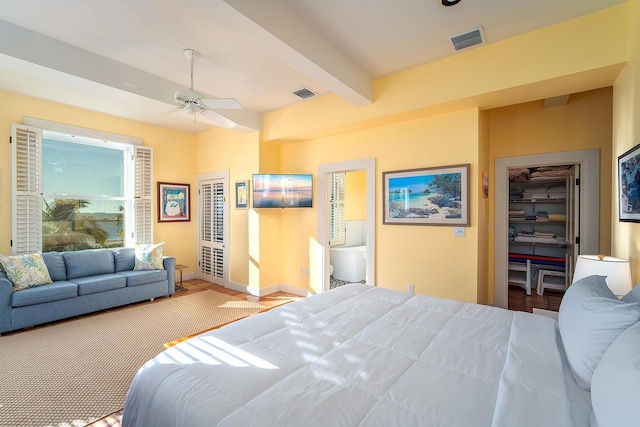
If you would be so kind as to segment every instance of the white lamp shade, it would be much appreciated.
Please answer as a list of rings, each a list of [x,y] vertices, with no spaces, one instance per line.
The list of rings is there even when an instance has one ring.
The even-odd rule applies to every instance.
[[[606,276],[606,282],[608,286],[617,297],[623,296],[632,289],[632,282],[629,261],[625,259],[608,256],[596,255],[579,255],[577,260],[572,283],[582,278],[593,275]]]

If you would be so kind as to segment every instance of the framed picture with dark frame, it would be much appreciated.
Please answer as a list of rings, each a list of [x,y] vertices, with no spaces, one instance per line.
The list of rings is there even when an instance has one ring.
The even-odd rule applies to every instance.
[[[158,222],[171,222],[190,221],[190,184],[185,184],[170,183],[162,182],[158,182]]]
[[[640,222],[640,143],[634,147],[618,157],[618,192],[619,214],[619,220],[623,222]]]
[[[249,205],[249,181],[239,181],[235,183],[236,207],[236,209],[248,209]]]
[[[383,172],[383,224],[412,225],[461,226],[469,226],[469,164],[456,165]]]

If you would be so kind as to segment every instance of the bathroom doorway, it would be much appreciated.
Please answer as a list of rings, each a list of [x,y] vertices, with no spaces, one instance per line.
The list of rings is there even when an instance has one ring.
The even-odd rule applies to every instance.
[[[345,282],[354,282],[353,278],[361,276],[364,269],[364,283],[374,286],[375,236],[375,159],[371,158],[320,165],[318,169],[318,242],[321,248],[318,259],[318,282],[323,284],[322,289],[326,291],[331,288],[330,280],[331,274],[331,247],[329,243],[332,238],[330,223],[332,218],[331,201],[331,175],[346,173],[345,183],[357,187],[365,186],[361,193],[352,198],[350,207],[348,196],[345,217],[345,227],[346,233],[343,244],[334,245],[334,249],[341,246],[346,249],[342,255],[347,258],[356,256],[359,261],[345,259],[342,265],[337,265]]]

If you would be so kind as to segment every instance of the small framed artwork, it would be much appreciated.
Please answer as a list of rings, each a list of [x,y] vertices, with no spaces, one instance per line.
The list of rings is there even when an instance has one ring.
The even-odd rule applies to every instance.
[[[158,182],[158,222],[169,222],[190,221],[190,184],[182,184]]]
[[[249,205],[249,181],[239,181],[235,183],[236,205],[236,209],[248,209]]]
[[[488,198],[489,192],[489,176],[487,172],[483,171],[482,174],[482,187],[481,192],[482,198]]]
[[[618,188],[619,216],[619,220],[623,222],[640,222],[640,144],[639,144],[618,157],[618,173],[619,177]]]
[[[469,164],[383,172],[383,224],[455,226],[469,226]]]

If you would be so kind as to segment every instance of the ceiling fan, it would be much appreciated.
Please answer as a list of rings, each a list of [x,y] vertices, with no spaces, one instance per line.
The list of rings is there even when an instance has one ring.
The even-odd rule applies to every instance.
[[[235,127],[237,123],[212,110],[215,109],[243,109],[243,106],[236,100],[232,98],[206,98],[201,94],[193,90],[194,61],[199,58],[200,54],[198,51],[191,49],[185,49],[184,53],[186,57],[190,62],[190,85],[188,90],[177,91],[174,95],[174,100],[179,106],[179,110],[185,109],[189,114],[194,115],[194,121],[198,112],[217,125],[229,129]]]

